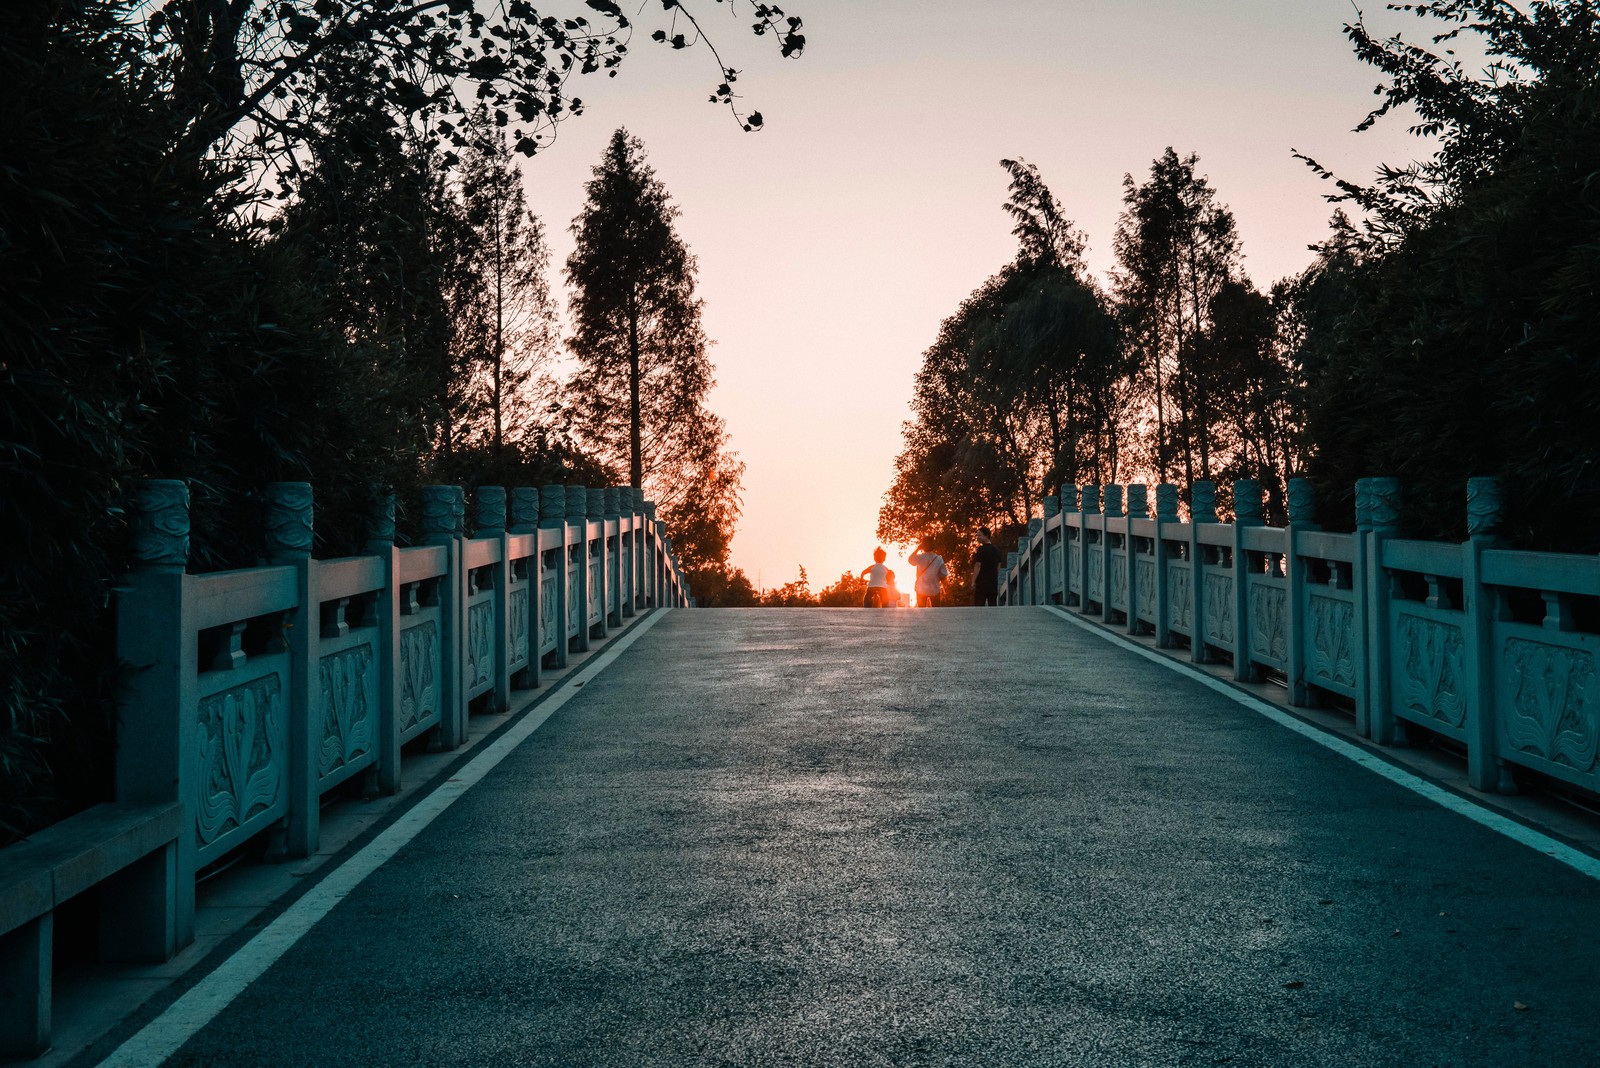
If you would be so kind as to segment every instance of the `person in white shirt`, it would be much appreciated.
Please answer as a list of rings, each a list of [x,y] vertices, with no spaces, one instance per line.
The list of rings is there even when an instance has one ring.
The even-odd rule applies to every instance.
[[[939,607],[942,580],[948,576],[948,569],[942,557],[931,549],[926,538],[918,544],[918,549],[906,558],[916,569],[915,591],[918,607]]]
[[[873,552],[874,564],[862,571],[861,576],[868,579],[868,585],[863,602],[863,607],[874,608],[887,607],[892,573],[886,567],[886,552],[881,546]]]

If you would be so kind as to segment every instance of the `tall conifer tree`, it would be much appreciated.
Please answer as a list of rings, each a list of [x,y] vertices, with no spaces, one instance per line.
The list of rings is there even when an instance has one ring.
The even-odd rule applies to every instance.
[[[620,128],[613,136],[586,189],[587,203],[572,226],[577,245],[566,263],[574,334],[568,343],[580,366],[568,386],[578,430],[600,460],[628,470],[630,484],[644,489],[672,523],[680,556],[689,571],[723,566],[737,515],[743,466],[727,448],[726,426],[704,403],[714,380],[696,287],[696,262],[672,224],[679,212],[645,158],[643,143]]]

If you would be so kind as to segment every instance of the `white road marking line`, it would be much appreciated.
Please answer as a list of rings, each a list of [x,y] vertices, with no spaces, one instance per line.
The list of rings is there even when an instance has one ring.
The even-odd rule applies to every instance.
[[[551,697],[525,715],[450,778],[420,800],[358,852],[340,864],[237,951],[101,1062],[102,1068],[147,1068],[165,1061],[276,962],[370,874],[385,863],[481,779],[671,609],[661,609],[639,623],[586,666]]]
[[[1240,691],[1202,671],[1111,633],[1058,607],[1050,605],[1040,607],[1112,643],[1195,679],[1209,688],[1377,774],[1441,806],[1570,867],[1589,877],[1600,881],[1600,860],[1523,824],[1481,806],[1398,767],[1349,742],[1325,732],[1264,701]]]

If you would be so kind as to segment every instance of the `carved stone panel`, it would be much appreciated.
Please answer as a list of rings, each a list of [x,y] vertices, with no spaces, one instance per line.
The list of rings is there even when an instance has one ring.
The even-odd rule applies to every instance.
[[[1416,718],[1436,720],[1459,729],[1465,725],[1470,695],[1464,676],[1464,641],[1460,626],[1402,613],[1395,624],[1395,668],[1393,674],[1397,702]]]
[[[283,718],[282,679],[275,672],[200,700],[198,708],[198,736],[199,794],[196,813],[197,842],[202,848],[278,803],[285,784],[284,765],[287,759],[281,728]]]
[[[584,591],[579,570],[575,567],[569,571],[568,612],[567,626],[569,635],[579,633],[582,628],[584,599]]]
[[[1585,772],[1595,770],[1600,739],[1600,678],[1593,655],[1588,651],[1514,638],[1506,640],[1501,652],[1500,669],[1502,680],[1502,707],[1508,710],[1501,718],[1507,747]]]
[[[1248,629],[1252,654],[1260,658],[1282,662],[1287,660],[1286,591],[1280,587],[1255,584],[1250,587]]]
[[[494,608],[492,600],[485,600],[469,606],[467,613],[466,685],[469,692],[492,683],[494,671]]]
[[[559,590],[557,572],[553,570],[543,571],[541,580],[540,625],[540,650],[544,651],[555,647],[559,638],[558,604]]]
[[[1141,558],[1135,561],[1137,614],[1144,619],[1154,620],[1156,611],[1156,566],[1154,560]]]
[[[1182,564],[1174,563],[1168,566],[1168,626],[1188,634],[1193,632],[1193,594],[1190,569]]]
[[[1110,560],[1110,588],[1108,592],[1109,601],[1113,606],[1127,610],[1127,558],[1122,555],[1113,555]]]
[[[529,624],[529,590],[525,587],[512,589],[510,594],[509,647],[509,659],[511,667],[518,668],[527,663],[530,655]]]
[[[399,728],[404,732],[438,713],[438,635],[435,621],[429,620],[402,631],[400,641],[401,679]]]
[[[1069,547],[1068,585],[1071,592],[1081,594],[1081,570],[1082,550],[1080,541],[1074,540]]]
[[[375,660],[372,645],[363,645],[321,657],[319,664],[322,712],[322,735],[318,758],[318,776],[324,777],[371,751],[375,732],[372,712],[374,708]]]
[[[1341,687],[1354,688],[1356,681],[1354,606],[1350,601],[1312,594],[1309,598],[1308,614],[1311,643],[1310,666],[1312,681],[1321,680]]]
[[[1204,614],[1205,632],[1207,638],[1221,645],[1231,645],[1234,641],[1235,631],[1233,601],[1233,576],[1226,574],[1207,573],[1204,578],[1205,609]]]
[[[1088,599],[1103,602],[1104,570],[1103,554],[1095,546],[1095,550],[1091,550],[1089,558],[1088,576],[1089,584]]]

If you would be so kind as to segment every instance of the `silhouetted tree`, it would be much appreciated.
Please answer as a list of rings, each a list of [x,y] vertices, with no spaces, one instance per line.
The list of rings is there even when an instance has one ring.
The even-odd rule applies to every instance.
[[[1222,286],[1239,275],[1241,254],[1233,217],[1204,178],[1196,173],[1197,155],[1179,157],[1170,146],[1152,165],[1148,179],[1142,185],[1126,174],[1123,181],[1125,207],[1113,242],[1119,265],[1114,274],[1114,292],[1128,342],[1139,365],[1143,388],[1154,410],[1155,424],[1150,443],[1151,466],[1162,481],[1171,481],[1178,460],[1183,484],[1214,476],[1212,454],[1218,429],[1215,395],[1225,384],[1204,358],[1208,350],[1195,344],[1208,327],[1210,303]]]
[[[1600,12],[1593,4],[1568,0],[1516,6],[1484,0],[1437,0],[1407,8],[1442,31],[1433,48],[1397,36],[1378,40],[1361,21],[1347,27],[1358,57],[1383,72],[1382,101],[1362,124],[1365,128],[1401,106],[1417,113],[1416,131],[1438,139],[1433,156],[1405,168],[1383,168],[1370,186],[1341,180],[1336,196],[1365,212],[1325,254],[1319,284],[1324,306],[1310,324],[1303,349],[1311,389],[1315,474],[1334,504],[1346,505],[1355,477],[1396,474],[1409,486],[1405,518],[1419,536],[1459,536],[1463,528],[1462,485],[1468,476],[1505,475],[1512,532],[1526,546],[1594,551],[1600,543],[1600,456],[1592,426],[1600,392],[1600,182]],[[1447,48],[1459,36],[1472,37],[1490,59],[1486,71],[1473,74]]]
[[[388,106],[429,129],[431,138],[465,148],[467,117],[482,103],[498,126],[509,129],[517,150],[530,155],[553,135],[556,122],[583,107],[571,90],[573,76],[601,72],[613,76],[629,50],[634,24],[614,0],[587,0],[576,8],[454,0],[172,0],[152,7],[144,21],[140,84],[178,117],[176,148],[180,160],[198,160],[214,148],[291,171],[317,109],[318,73],[332,53],[352,50],[368,54],[360,95]],[[653,40],[676,50],[704,42],[717,66],[712,100],[725,104],[747,131],[763,124],[759,112],[744,113],[732,88],[738,76],[706,38],[688,0],[665,0]],[[753,33],[775,37],[784,56],[799,56],[805,45],[800,19],[771,4],[752,3]]]
[[[580,365],[568,384],[580,437],[604,463],[627,468],[630,484],[642,487],[661,509],[692,582],[696,572],[724,564],[738,513],[743,464],[729,450],[724,422],[704,405],[714,380],[696,289],[696,261],[672,225],[679,211],[646,160],[640,140],[617,130],[586,187],[587,202],[572,227],[577,244],[567,263],[574,336],[568,342]]]

